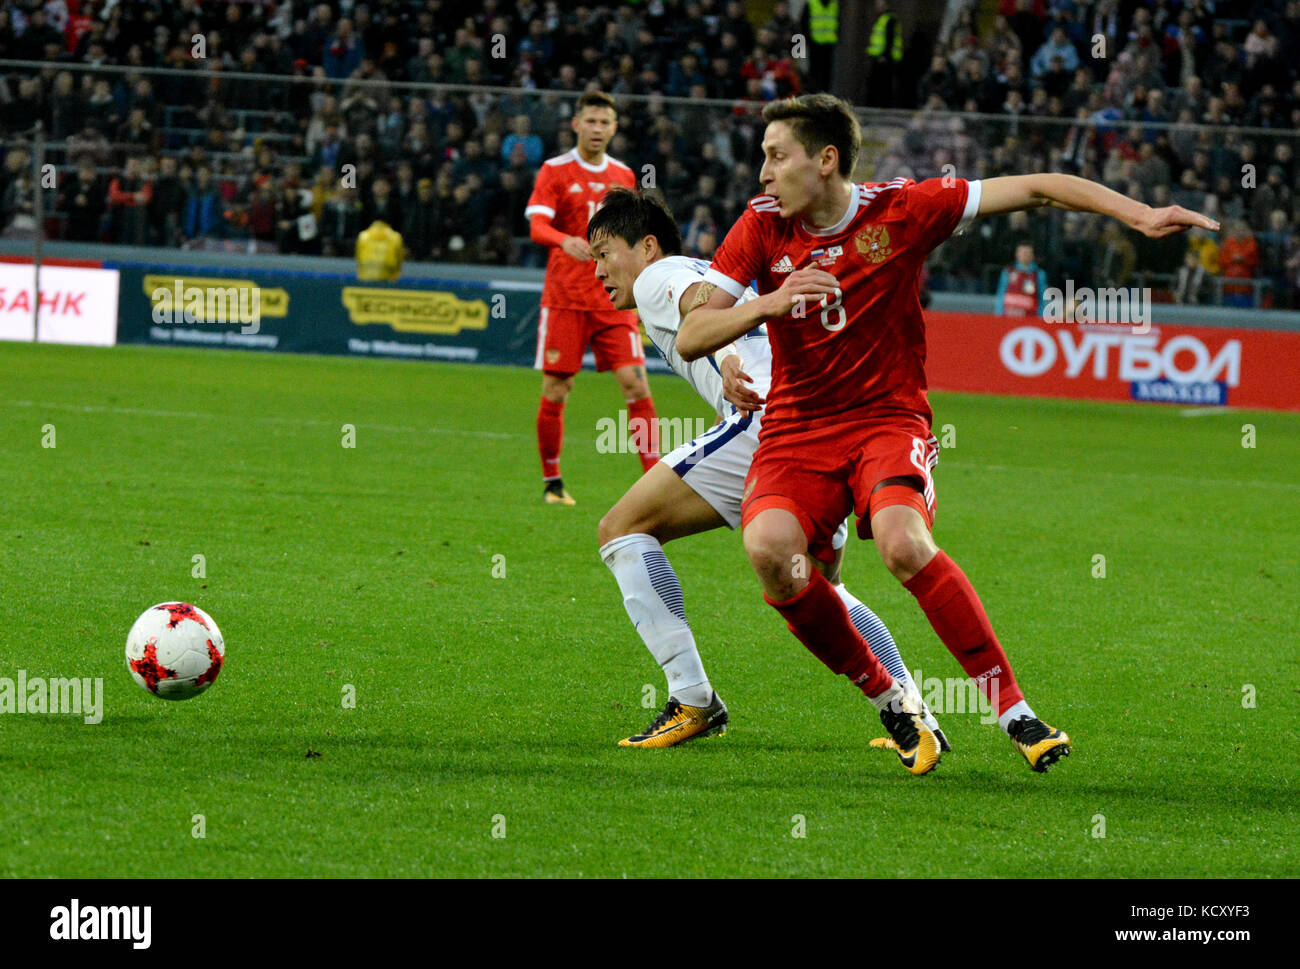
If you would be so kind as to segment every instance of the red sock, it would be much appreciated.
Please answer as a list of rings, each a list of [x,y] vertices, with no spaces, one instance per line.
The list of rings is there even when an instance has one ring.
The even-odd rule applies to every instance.
[[[659,430],[655,408],[651,397],[647,397],[628,403],[629,425],[629,434],[637,445],[644,472],[649,470],[660,458],[659,447]]]
[[[980,600],[964,573],[942,550],[923,569],[903,584],[916,598],[935,631],[966,672],[997,705],[999,715],[1024,698],[1016,682],[1007,657],[996,636]]]
[[[564,402],[556,403],[543,396],[537,418],[537,434],[544,478],[553,478],[560,477],[560,456],[563,438],[563,414],[565,406]]]
[[[869,697],[877,696],[894,684],[892,677],[871,652],[863,638],[851,622],[846,607],[827,579],[814,568],[810,583],[792,598],[779,603],[764,595],[765,600],[781,613],[792,633],[833,672],[846,675]]]

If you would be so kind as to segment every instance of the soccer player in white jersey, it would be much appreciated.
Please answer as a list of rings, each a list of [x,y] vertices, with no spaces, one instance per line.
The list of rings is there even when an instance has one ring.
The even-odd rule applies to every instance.
[[[690,308],[709,263],[681,256],[681,234],[667,208],[656,198],[616,187],[611,189],[587,225],[596,276],[618,310],[637,308],[647,333],[673,369],[687,380],[719,415],[719,422],[702,436],[674,450],[639,479],[599,523],[600,554],[618,582],[628,615],[668,680],[669,700],[660,714],[641,732],[619,742],[624,747],[670,747],[691,739],[725,732],[729,714],[705,673],[685,612],[680,583],[661,546],[669,540],[740,522],[744,484],[758,441],[762,397],[770,377],[771,353],[765,332],[757,328],[713,356],[686,363],[675,349],[677,326]],[[839,555],[824,570],[877,659],[908,689],[912,683],[890,633],[882,621],[839,583],[839,571],[848,527],[842,526],[835,540]],[[754,409],[741,410],[727,400],[717,362],[734,355],[751,385],[740,400]],[[924,711],[932,730],[943,738],[931,713]]]

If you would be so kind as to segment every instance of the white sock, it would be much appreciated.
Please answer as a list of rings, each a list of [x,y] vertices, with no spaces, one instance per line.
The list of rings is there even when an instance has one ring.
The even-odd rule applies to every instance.
[[[683,596],[680,583],[658,540],[646,534],[632,534],[612,540],[600,549],[600,556],[613,573],[622,593],[626,611],[648,649],[667,677],[669,695],[688,706],[707,706],[712,698],[713,690],[704,671],[693,636],[685,616]]]
[[[1024,700],[1016,703],[1005,712],[999,716],[998,721],[999,725],[1004,731],[1008,731],[1009,726],[1013,721],[1022,716],[1034,717],[1035,716],[1032,710]]]
[[[888,707],[895,701],[902,701],[904,694],[904,689],[900,683],[897,682],[877,696],[868,698],[877,711],[883,712]]]

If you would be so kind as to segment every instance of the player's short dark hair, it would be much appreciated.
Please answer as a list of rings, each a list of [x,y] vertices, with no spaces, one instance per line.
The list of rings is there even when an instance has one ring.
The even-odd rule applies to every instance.
[[[768,123],[779,121],[787,123],[791,128],[794,136],[810,157],[814,157],[828,145],[835,146],[839,156],[839,173],[846,178],[851,176],[857,160],[861,139],[860,126],[848,103],[830,94],[818,93],[769,103],[762,111],[763,120]]]
[[[617,118],[617,107],[614,99],[610,94],[600,91],[588,91],[580,96],[575,107],[575,118],[587,107],[607,108],[615,112]]]
[[[640,192],[616,185],[607,192],[588,224],[587,235],[589,243],[600,236],[622,239],[631,247],[647,236],[654,236],[665,255],[679,255],[682,251],[682,240],[679,227],[664,201],[655,194]]]

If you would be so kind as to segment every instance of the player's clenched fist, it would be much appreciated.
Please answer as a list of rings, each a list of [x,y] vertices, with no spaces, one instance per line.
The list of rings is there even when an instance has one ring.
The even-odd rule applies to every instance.
[[[777,290],[759,298],[765,302],[764,315],[775,318],[786,316],[797,307],[820,304],[823,297],[832,298],[838,293],[839,283],[835,276],[823,270],[809,267],[792,272]]]

